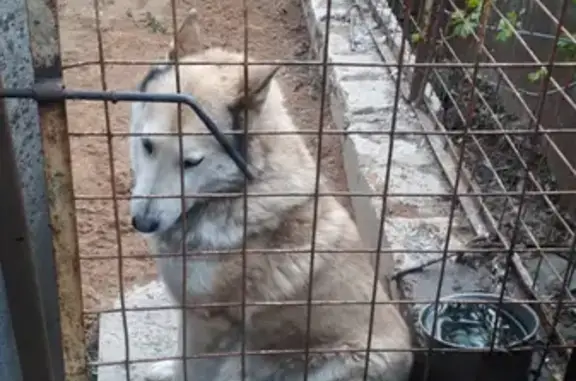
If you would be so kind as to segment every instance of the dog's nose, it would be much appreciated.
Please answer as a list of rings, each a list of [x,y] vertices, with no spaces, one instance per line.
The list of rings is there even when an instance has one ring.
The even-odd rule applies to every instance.
[[[153,219],[148,219],[136,216],[132,218],[132,224],[135,229],[142,233],[151,233],[155,232],[158,228],[159,227],[159,223],[157,220]]]

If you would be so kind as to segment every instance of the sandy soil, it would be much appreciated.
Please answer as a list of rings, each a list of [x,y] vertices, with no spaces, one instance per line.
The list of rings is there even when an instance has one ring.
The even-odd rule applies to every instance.
[[[125,199],[118,202],[120,237],[117,237],[113,202],[105,200],[78,200],[77,212],[80,253],[82,257],[82,278],[85,310],[95,312],[109,307],[119,291],[119,279],[123,280],[125,287],[144,282],[155,276],[154,264],[146,255],[146,246],[130,227],[128,203]],[[110,60],[162,59],[171,38],[172,28],[170,0],[99,0],[104,58]],[[265,59],[306,59],[308,55],[308,34],[298,0],[249,0],[249,54]],[[107,138],[99,136],[71,136],[73,171],[76,196],[110,197],[112,192]],[[91,0],[67,0],[59,2],[61,36],[64,64],[99,59],[94,6]],[[286,67],[280,72],[289,107],[300,126],[307,129],[318,128],[320,96],[318,75],[307,67]],[[205,36],[210,44],[242,48],[243,33],[242,2],[237,0],[205,0],[198,3]],[[73,133],[101,133],[106,131],[105,107],[99,102],[68,102],[69,129]],[[112,139],[115,189],[118,197],[129,196],[130,180],[127,140],[123,137],[116,137]],[[323,146],[323,171],[334,183],[337,190],[346,190],[341,160],[339,138],[326,135]],[[138,80],[148,69],[144,66],[127,66],[115,65],[106,68],[106,82],[109,89],[125,90],[134,88]],[[93,65],[65,70],[65,81],[68,88],[102,89],[100,66]],[[110,129],[115,132],[128,132],[129,104],[109,105]],[[190,6],[181,2],[177,8],[181,18]],[[120,277],[117,254],[122,249],[122,273]],[[326,128],[331,128],[331,119],[326,116]],[[310,146],[314,147],[314,139],[309,138]]]

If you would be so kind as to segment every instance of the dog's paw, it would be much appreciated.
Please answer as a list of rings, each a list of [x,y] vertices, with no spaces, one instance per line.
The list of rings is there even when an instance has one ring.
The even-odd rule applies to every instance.
[[[152,365],[145,376],[145,381],[173,381],[175,377],[175,365],[176,365],[174,360],[168,360],[164,361],[158,362]]]

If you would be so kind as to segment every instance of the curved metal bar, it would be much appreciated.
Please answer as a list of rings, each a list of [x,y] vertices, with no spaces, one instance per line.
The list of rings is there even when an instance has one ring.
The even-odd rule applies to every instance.
[[[80,100],[109,101],[114,103],[123,101],[132,102],[178,103],[183,103],[189,106],[195,112],[228,155],[249,180],[253,179],[253,175],[250,171],[246,162],[242,157],[225,137],[212,120],[202,109],[196,102],[192,96],[185,94],[173,94],[169,93],[161,94],[153,94],[131,91],[97,91],[75,90],[67,90],[57,81],[48,81],[37,84],[31,88],[13,89],[0,89],[0,97],[7,98],[25,98],[40,101]]]

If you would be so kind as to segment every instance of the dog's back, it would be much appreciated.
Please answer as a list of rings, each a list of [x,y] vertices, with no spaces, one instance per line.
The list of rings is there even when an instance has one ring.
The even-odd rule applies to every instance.
[[[365,353],[368,343],[368,333],[372,333],[370,358],[368,372],[369,380],[406,380],[413,360],[409,352],[398,352],[409,349],[409,337],[407,327],[394,305],[381,304],[389,300],[381,284],[377,284],[372,329],[370,329],[374,274],[366,253],[349,253],[362,247],[356,228],[345,209],[332,198],[321,198],[319,200],[316,228],[314,266],[312,277],[312,293],[309,292],[310,255],[302,255],[309,251],[312,238],[312,213],[315,201],[310,200],[288,215],[278,230],[270,236],[269,247],[278,249],[293,250],[303,254],[286,254],[276,260],[268,258],[273,263],[265,271],[275,277],[274,286],[266,287],[267,291],[274,290],[280,291],[279,295],[266,294],[267,300],[287,301],[285,305],[279,306],[260,307],[251,316],[247,345],[250,350],[287,350],[301,353],[308,345],[310,380],[363,380],[366,361]],[[278,367],[283,370],[281,379],[299,379],[304,371],[303,356],[283,356],[286,360]],[[282,278],[286,279],[286,287],[281,289]],[[266,361],[277,361],[282,358],[277,356]],[[339,352],[329,352],[334,349]]]
[[[245,245],[250,252],[247,256],[214,254],[207,258],[187,261],[187,288],[183,294],[181,259],[168,257],[158,261],[161,276],[177,301],[193,303],[238,303],[246,300],[245,313],[238,307],[194,309],[188,315],[186,345],[188,354],[226,350],[239,351],[243,340],[247,351],[280,351],[285,353],[250,355],[246,361],[246,380],[300,380],[306,370],[313,381],[364,380],[368,335],[373,351],[368,362],[368,379],[406,381],[412,362],[408,329],[395,306],[386,303],[389,299],[380,282],[376,284],[376,304],[372,312],[374,272],[367,253],[354,253],[363,247],[356,226],[347,211],[331,196],[315,196],[316,165],[300,136],[286,133],[297,131],[286,109],[280,87],[274,78],[277,68],[268,66],[250,67],[246,93],[242,66],[211,65],[180,67],[182,90],[194,96],[223,131],[237,130],[239,125],[256,134],[231,139],[238,149],[244,151],[255,179],[248,182],[247,191],[264,195],[248,197],[245,217],[243,197],[188,198],[183,205],[180,200],[132,200],[132,210],[135,227],[147,235],[156,252],[178,253],[184,238],[188,250],[239,250]],[[180,190],[180,168],[184,165],[184,191],[188,194],[203,192],[218,193],[242,192],[244,185],[244,175],[210,136],[187,136],[182,139],[183,161],[179,159],[179,143],[175,137],[134,138],[132,142],[132,158],[135,177],[134,194],[150,196],[165,192],[178,194]],[[242,62],[242,55],[218,49],[201,49],[193,17],[188,18],[180,29],[179,45],[174,48],[183,61]],[[134,106],[132,127],[135,132],[163,133],[175,131],[176,105],[151,104]],[[240,379],[240,361],[221,358],[199,366],[198,359],[187,363],[188,374],[223,381]],[[149,77],[140,90],[150,92],[172,92],[175,88],[173,67]],[[205,128],[192,112],[185,110],[182,115],[183,131],[204,132]],[[181,380],[183,374],[176,365],[169,379]],[[186,233],[182,234],[181,215],[186,217]],[[318,191],[328,191],[322,179]],[[287,193],[283,196],[265,196],[270,193]],[[308,370],[303,364],[308,349]],[[151,374],[150,379],[167,379]],[[248,113],[248,122],[240,115]],[[310,255],[314,241],[314,257]]]

